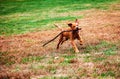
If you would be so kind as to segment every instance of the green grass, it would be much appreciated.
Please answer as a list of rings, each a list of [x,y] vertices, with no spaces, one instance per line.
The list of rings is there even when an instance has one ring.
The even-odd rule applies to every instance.
[[[23,1],[14,0],[10,1],[12,0],[7,0],[3,1],[0,1],[1,2],[1,6],[0,8],[2,12],[0,14],[2,15],[16,13],[21,12],[19,13],[24,12],[30,12],[38,9],[38,10],[42,11],[51,10],[49,9],[54,9],[56,7],[60,7],[61,9],[65,9],[66,7],[66,10],[74,10],[78,9],[76,10],[88,8],[89,9],[88,7],[91,7],[86,5],[84,4],[90,4],[92,8],[93,7],[94,8],[102,7],[101,5],[100,7],[101,4],[111,2],[115,0],[103,0],[105,1],[101,0],[93,0],[95,1],[91,0],[66,0],[68,1],[60,0],[61,1],[55,0],[33,0],[35,1],[29,0],[21,0]],[[96,4],[98,5],[95,5]],[[71,8],[72,7],[74,8]]]
[[[112,48],[107,48],[107,49],[103,51],[105,55],[115,55],[117,52],[116,53],[117,47],[110,47]]]
[[[94,55],[95,56],[89,55],[91,56],[85,56],[84,58],[84,62],[101,62],[107,60],[107,56],[105,55],[100,56]]]
[[[0,3],[0,35],[7,35],[18,34],[35,31],[46,30],[53,28],[54,28],[53,24],[57,22],[59,22],[67,20],[72,20],[77,18],[79,19],[84,17],[85,16],[79,15],[75,15],[71,14],[72,12],[84,10],[93,9],[98,9],[105,10],[109,9],[110,4],[111,4],[118,1],[119,0],[65,0],[46,0],[1,0]]]
[[[92,61],[91,56],[85,56],[84,58],[84,62],[91,62]]]
[[[97,57],[93,59],[94,62],[98,62],[106,60],[106,58],[104,57]]]
[[[22,58],[21,63],[25,63],[34,62],[40,62],[43,58],[44,60],[44,56],[30,56]]]
[[[116,50],[118,50],[118,49],[117,45],[106,41],[101,41],[99,44],[95,45],[90,45],[86,46],[85,51],[84,49],[84,53],[90,53],[93,52],[91,53],[99,52],[103,52],[105,55],[109,55],[116,54]]]
[[[108,56],[114,56],[119,53],[116,52],[119,50],[119,47],[117,46],[118,45],[110,42],[105,41],[101,41],[101,42],[95,45],[90,45],[86,46],[83,53],[86,54],[90,54],[89,56],[85,56],[84,58],[84,62],[102,62],[103,61],[104,62],[106,60],[108,60],[106,59],[110,57]],[[94,55],[90,55],[92,54],[96,54]]]
[[[40,79],[69,79],[69,77],[64,77],[60,76],[62,77],[49,77],[37,78]]]
[[[112,71],[108,71],[104,73],[101,73],[102,78],[103,77],[110,76],[115,76],[115,73]]]
[[[64,62],[60,63],[63,65],[69,65],[71,60],[76,58],[76,56],[74,55],[66,55],[62,56],[64,57]]]
[[[56,67],[52,66],[52,67],[48,69],[49,72],[53,74],[57,73],[56,72]]]

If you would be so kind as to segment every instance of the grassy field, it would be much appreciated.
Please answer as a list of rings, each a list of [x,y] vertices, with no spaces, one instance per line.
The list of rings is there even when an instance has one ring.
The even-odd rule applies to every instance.
[[[58,1],[58,0],[24,0],[1,0],[0,3],[0,35],[4,35],[19,34],[34,31],[47,30],[52,28],[56,28],[52,25],[55,23],[62,22],[60,21],[72,20],[76,18],[82,18],[85,16],[83,15],[75,15],[74,13],[78,11],[84,10],[97,9],[104,10],[108,10],[110,7],[110,5],[115,3],[119,1],[120,0],[65,0],[67,1],[62,0]]]
[[[120,0],[0,0],[0,79],[57,79],[120,79],[120,22]],[[78,18],[80,22],[80,25],[82,29],[80,32],[81,38],[82,36],[84,43],[81,47],[78,42],[75,41],[81,53],[75,53],[69,41],[64,43],[59,50],[55,50],[58,39],[50,43],[47,47],[42,47],[43,44],[55,36],[60,32],[54,25],[54,23],[58,24],[63,27],[67,27],[66,23],[73,21]]]

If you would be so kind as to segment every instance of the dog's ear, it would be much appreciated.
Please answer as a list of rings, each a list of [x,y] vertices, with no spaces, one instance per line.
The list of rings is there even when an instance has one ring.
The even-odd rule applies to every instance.
[[[76,18],[75,23],[78,23],[79,25],[79,20],[77,19]]]
[[[68,27],[69,25],[71,28],[72,24],[73,23],[68,23]]]

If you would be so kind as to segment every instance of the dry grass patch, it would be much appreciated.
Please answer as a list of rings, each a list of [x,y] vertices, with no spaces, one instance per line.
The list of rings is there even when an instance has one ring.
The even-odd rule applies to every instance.
[[[50,39],[57,35],[60,31],[56,28],[51,30],[44,31],[40,31],[17,35],[7,36],[0,36],[0,62],[1,67],[0,69],[6,73],[8,70],[8,73],[13,74],[9,71],[14,71],[13,73],[18,73],[23,70],[26,70],[30,72],[31,74],[30,73],[31,78],[35,78],[38,76],[37,78],[60,78],[61,79],[64,73],[66,79],[73,78],[83,78],[81,79],[88,78],[115,78],[119,78],[119,62],[120,58],[119,57],[120,45],[119,41],[120,39],[119,34],[120,36],[120,22],[119,24],[120,18],[119,16],[120,12],[118,11],[108,11],[92,10],[83,11],[83,12],[79,11],[74,15],[84,14],[84,18],[80,19],[80,26],[82,29],[82,31],[80,31],[80,35],[81,35],[84,41],[84,44],[81,48],[81,46],[77,44],[80,50],[80,53],[74,53],[74,52],[69,41],[65,42],[60,48],[59,50],[55,50],[57,42],[57,38],[54,42],[52,42],[45,47],[41,46]],[[63,21],[59,21],[64,23],[58,23],[64,25],[64,24],[65,23]],[[58,74],[62,74],[58,76]],[[76,43],[78,43],[77,40]]]

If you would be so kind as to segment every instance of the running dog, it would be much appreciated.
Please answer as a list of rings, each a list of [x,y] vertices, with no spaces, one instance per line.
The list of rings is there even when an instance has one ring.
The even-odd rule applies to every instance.
[[[60,35],[59,41],[57,45],[57,49],[59,49],[59,45],[61,44],[62,46],[63,42],[64,42],[68,40],[69,39],[70,39],[72,46],[75,52],[79,52],[79,51],[74,41],[75,39],[79,40],[80,44],[80,45],[84,45],[83,44],[81,37],[79,35],[79,30],[81,30],[81,28],[79,28],[79,22],[77,18],[74,23],[68,23],[69,28],[65,29],[65,30],[56,25],[54,26],[56,26],[62,30],[63,31]]]

